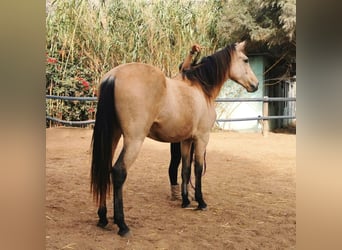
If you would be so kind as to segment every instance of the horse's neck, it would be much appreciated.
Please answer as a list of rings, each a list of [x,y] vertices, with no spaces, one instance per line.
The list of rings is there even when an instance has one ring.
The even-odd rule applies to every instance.
[[[229,78],[228,77],[220,83],[216,84],[214,88],[212,89],[211,94],[211,99],[214,101],[217,97],[219,95],[220,91],[222,88],[224,84]]]

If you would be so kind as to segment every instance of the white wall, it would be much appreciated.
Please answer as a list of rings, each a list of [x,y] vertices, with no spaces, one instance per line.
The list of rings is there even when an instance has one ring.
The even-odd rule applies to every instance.
[[[252,69],[256,75],[259,81],[259,87],[257,91],[253,93],[248,93],[243,87],[236,83],[230,80],[225,83],[220,92],[218,98],[260,98],[264,96],[264,83],[263,85],[264,79],[263,73],[264,71],[264,61],[262,56],[257,56],[255,57],[249,57],[250,63]],[[262,102],[224,102],[222,103],[217,103],[216,107],[217,119],[245,118],[262,116]],[[221,122],[217,122],[218,127],[225,130],[229,130],[249,132],[261,132],[262,128],[261,123],[257,120],[253,120],[249,121],[243,121]]]

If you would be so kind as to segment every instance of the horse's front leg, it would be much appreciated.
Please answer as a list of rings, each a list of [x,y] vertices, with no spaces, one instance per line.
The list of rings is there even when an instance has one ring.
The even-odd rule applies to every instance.
[[[202,192],[202,178],[203,168],[205,160],[205,152],[208,139],[206,136],[205,138],[201,140],[197,140],[195,146],[195,195],[195,199],[198,203],[198,208],[196,209],[204,210],[207,208],[207,204],[204,202]]]
[[[198,209],[205,210],[207,206],[208,205],[204,202],[202,192],[202,186],[201,182],[203,169],[203,163],[202,165],[199,161],[195,160],[195,199],[198,203]]]
[[[182,164],[182,173],[181,171],[182,179],[181,191],[182,197],[182,207],[185,208],[189,206],[190,202],[188,198],[188,184],[190,180],[191,169],[190,162],[190,157],[191,157],[190,153],[190,149],[192,141],[188,140],[189,141],[185,141],[181,142],[181,146]]]

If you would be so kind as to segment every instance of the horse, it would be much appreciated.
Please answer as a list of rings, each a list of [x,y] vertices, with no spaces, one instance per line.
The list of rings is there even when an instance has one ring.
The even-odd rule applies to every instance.
[[[190,204],[187,187],[190,176],[190,149],[192,142],[195,147],[194,171],[195,175],[195,200],[198,204],[197,209],[204,210],[208,207],[203,198],[201,180],[204,161],[204,154],[209,139],[210,131],[216,119],[215,100],[224,82],[230,79],[241,85],[249,92],[255,92],[258,88],[258,81],[249,64],[248,58],[245,54],[245,41],[228,45],[209,56],[205,57],[197,64],[182,72],[182,76],[177,78],[169,78],[157,67],[147,64],[134,62],[117,66],[104,74],[98,87],[98,104],[91,142],[91,190],[94,200],[98,205],[98,226],[103,228],[108,224],[106,202],[107,193],[113,185],[114,214],[114,222],[119,228],[118,235],[123,236],[130,236],[130,230],[125,222],[123,206],[123,185],[127,176],[127,171],[136,159],[146,136],[161,142],[181,142],[182,169],[181,174],[182,179],[181,188],[182,203],[180,207],[187,208]],[[121,136],[123,136],[123,147],[114,165],[112,165],[115,151]]]

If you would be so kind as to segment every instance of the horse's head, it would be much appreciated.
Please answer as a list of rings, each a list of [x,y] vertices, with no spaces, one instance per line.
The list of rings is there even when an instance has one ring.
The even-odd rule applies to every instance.
[[[257,91],[258,87],[258,80],[251,68],[249,62],[248,58],[245,54],[245,47],[246,43],[244,40],[243,42],[235,44],[235,49],[231,55],[231,64],[229,72],[229,78],[241,85],[249,92],[253,92]]]

